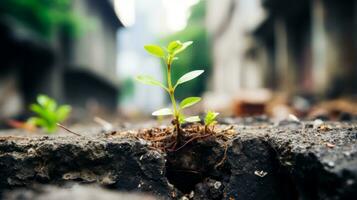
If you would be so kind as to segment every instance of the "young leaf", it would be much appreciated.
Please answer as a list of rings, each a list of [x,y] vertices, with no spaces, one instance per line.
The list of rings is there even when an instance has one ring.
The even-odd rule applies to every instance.
[[[180,77],[176,84],[174,88],[175,88],[179,85],[186,82],[191,80],[197,77],[203,73],[205,71],[203,70],[195,70],[193,71],[192,71],[183,75],[184,76]]]
[[[160,57],[164,57],[165,53],[164,55],[164,51],[160,46],[156,45],[145,45],[144,47],[147,52],[154,56],[162,58]]]
[[[159,86],[166,90],[168,90],[162,83],[150,76],[146,75],[140,75],[135,78],[135,79],[140,82],[144,84],[156,86]]]
[[[187,97],[189,98],[185,98],[180,104],[180,108],[183,109],[191,106],[199,102],[200,100],[201,102],[201,98],[199,97]]]
[[[51,124],[47,124],[49,125],[45,127],[46,132],[48,133],[52,133],[56,131],[57,129],[57,124],[55,123],[49,123]]]
[[[167,48],[168,52],[171,54],[172,54],[183,46],[183,44],[178,40],[170,42]]]
[[[37,117],[33,117],[29,119],[27,123],[38,126],[42,127],[45,131],[49,133],[53,132],[57,130],[57,126],[56,123],[64,121],[66,117],[67,118],[71,108],[69,108],[71,107],[66,105],[57,107],[57,102],[53,99],[45,95],[39,95],[37,98],[37,104],[31,104],[30,108],[33,112],[37,114]]]
[[[47,116],[47,113],[45,109],[43,108],[38,104],[31,104],[30,106],[30,110],[34,112],[40,116],[44,118],[48,117]]]
[[[153,116],[160,116],[173,115],[173,113],[171,109],[167,108],[162,108],[164,109],[160,109],[152,113]]]
[[[52,99],[49,97],[45,95],[39,95],[37,98],[37,100],[39,104],[43,108],[48,111],[55,111],[56,107],[57,107],[57,103]]]
[[[38,104],[45,107],[48,103],[49,99],[49,97],[45,95],[41,95],[43,94],[37,96],[37,100]]]
[[[68,116],[71,110],[71,107],[67,105],[63,105],[59,107],[56,112],[58,121],[61,122],[65,120]]]
[[[192,117],[188,117],[184,120],[187,122],[193,123],[194,122],[198,122],[202,119],[199,118],[199,116],[190,116]]]
[[[27,122],[28,124],[42,127],[47,133],[52,133],[57,130],[57,127],[55,123],[51,121],[47,121],[46,119],[37,117],[31,117]]]
[[[193,43],[192,41],[186,41],[188,42],[184,42],[182,45],[182,47],[175,51],[175,54],[177,54],[183,51]]]
[[[194,42],[190,41],[182,43],[178,40],[177,40],[175,41],[170,42],[170,43],[167,48],[168,52],[172,55],[175,55],[183,51]]]
[[[204,121],[206,126],[208,126],[216,123],[216,118],[219,114],[219,113],[211,111],[208,111],[205,117]]]
[[[32,117],[28,119],[27,123],[32,125],[43,126],[43,127],[47,126],[48,123],[47,122],[45,119],[37,117]]]
[[[184,123],[185,122],[185,118],[187,118],[183,115],[185,114],[179,113],[179,118],[178,119],[180,124]]]

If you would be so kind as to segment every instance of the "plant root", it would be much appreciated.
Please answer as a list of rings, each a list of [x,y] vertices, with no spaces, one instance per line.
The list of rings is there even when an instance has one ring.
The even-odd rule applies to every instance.
[[[200,139],[211,136],[211,134],[205,134],[207,135],[197,136],[192,138],[185,142],[183,145],[176,149],[171,149],[168,151],[178,151],[184,147],[191,142],[197,139],[202,138]]]
[[[220,162],[218,162],[215,166],[215,168],[217,168],[223,164],[227,158],[228,143],[227,141],[224,146],[225,148],[225,150],[222,158]]]
[[[57,127],[58,126],[63,129],[70,133],[71,133],[77,136],[82,136],[82,135],[75,132],[69,129],[63,125],[59,123],[57,123]]]

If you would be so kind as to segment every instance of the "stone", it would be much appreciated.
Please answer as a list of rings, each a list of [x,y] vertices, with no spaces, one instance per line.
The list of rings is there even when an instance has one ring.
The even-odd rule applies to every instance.
[[[336,200],[341,199],[353,199],[357,194],[357,122],[323,122],[330,128],[322,131],[311,126],[277,126],[272,123],[264,121],[254,123],[244,124],[233,124],[217,126],[216,130],[222,130],[234,126],[230,131],[235,133],[225,139],[218,137],[209,137],[191,142],[178,151],[168,152],[163,152],[150,146],[149,142],[143,142],[133,137],[107,137],[102,134],[81,137],[73,136],[0,136],[0,193],[16,192],[21,188],[26,188],[27,193],[36,191],[36,184],[53,185],[56,189],[68,183],[91,184],[104,187],[113,191],[144,192],[161,199],[179,199],[185,197],[191,199],[242,199],[247,200],[274,199],[278,200],[289,199],[299,199],[303,200],[318,199]],[[313,124],[313,122],[300,121],[304,124]]]

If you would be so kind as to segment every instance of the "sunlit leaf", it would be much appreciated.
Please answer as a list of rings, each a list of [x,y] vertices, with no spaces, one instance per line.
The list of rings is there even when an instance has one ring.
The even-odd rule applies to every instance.
[[[53,99],[45,95],[38,95],[37,100],[37,104],[31,104],[29,109],[38,115],[35,117],[30,118],[27,122],[28,123],[34,125],[39,126],[48,133],[51,133],[57,130],[57,126],[56,124],[65,120],[68,116],[71,109],[71,107],[67,105],[57,106],[57,102]]]
[[[146,51],[152,55],[156,56],[157,57],[164,57],[165,53],[164,55],[164,51],[160,46],[156,45],[145,45],[144,47]]]
[[[54,116],[52,113],[51,115],[52,111],[43,106],[39,104],[31,104],[30,106],[30,110],[35,113],[40,117],[49,120],[47,121],[53,120]]]
[[[183,45],[179,40],[174,41],[170,42],[167,48],[168,52],[172,54],[173,53],[177,50],[181,48]]]
[[[48,133],[52,133],[56,131],[57,129],[56,123],[55,123],[51,121],[47,121],[46,119],[37,117],[31,117],[27,122],[28,124],[41,127]]]
[[[192,122],[197,122],[201,121],[200,117],[198,116],[193,116],[185,118],[185,121],[187,122],[194,123]]]
[[[39,105],[44,106],[46,106],[49,100],[49,97],[45,95],[38,95],[37,98],[37,103],[38,101]]]
[[[39,115],[40,117],[44,118],[48,118],[48,113],[44,108],[37,104],[31,104],[30,106],[30,110]]]
[[[50,111],[55,111],[57,106],[57,103],[52,99],[46,95],[39,95],[37,98],[37,100],[40,106],[44,108],[45,110]]]
[[[219,114],[219,113],[211,111],[208,111],[205,117],[204,121],[207,126],[210,125],[211,125],[216,123],[216,119]]]
[[[183,43],[178,40],[174,41],[170,42],[170,43],[167,48],[167,49],[170,54],[175,55],[183,51],[193,43],[192,41],[188,41]]]
[[[44,127],[47,133],[52,133],[56,131],[57,129],[57,124],[55,123],[50,123],[48,126]]]
[[[186,118],[184,114],[183,113],[179,113],[179,123],[181,124],[185,122],[185,118]]]
[[[205,70],[193,70],[195,71],[190,71],[192,72],[187,73],[181,77],[180,77],[175,86],[175,88],[179,85],[186,82],[191,80],[201,75],[204,71]]]
[[[175,51],[175,54],[177,54],[183,51],[193,43],[192,41],[188,41],[183,43],[181,48]]]
[[[191,106],[201,101],[201,98],[199,97],[187,97],[189,98],[185,98],[180,104],[180,108],[183,109]]]
[[[153,116],[162,116],[173,115],[173,113],[171,109],[167,108],[162,108],[164,109],[160,109],[152,113]]]
[[[47,126],[47,124],[46,120],[42,119],[44,118],[34,117],[32,117],[28,119],[27,123],[32,125],[44,127],[45,126]]]
[[[61,122],[65,120],[68,116],[71,110],[71,107],[67,105],[63,105],[58,108],[56,113],[58,121]]]
[[[150,76],[146,75],[140,75],[135,78],[135,79],[140,82],[144,84],[155,86],[158,86],[164,88],[166,90],[168,90],[161,82],[157,80]]]

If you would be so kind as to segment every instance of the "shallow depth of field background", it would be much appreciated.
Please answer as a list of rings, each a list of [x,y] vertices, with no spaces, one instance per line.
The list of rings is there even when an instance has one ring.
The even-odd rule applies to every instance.
[[[9,128],[7,121],[11,119],[26,120],[31,114],[28,109],[28,105],[33,102],[38,94],[47,94],[60,102],[69,104],[74,107],[71,117],[73,123],[91,120],[96,116],[109,120],[129,120],[148,119],[153,110],[169,105],[168,97],[161,89],[136,83],[132,77],[141,74],[149,74],[160,80],[165,81],[163,63],[144,52],[143,45],[151,43],[165,46],[170,40],[194,41],[193,46],[179,56],[179,60],[173,65],[174,81],[186,72],[197,69],[204,69],[205,73],[198,79],[183,85],[177,92],[178,101],[188,96],[202,96],[204,100],[188,112],[200,113],[209,110],[219,111],[224,116],[239,116],[266,115],[276,118],[283,118],[291,113],[299,117],[310,118],[317,116],[323,116],[329,119],[340,120],[347,116],[357,116],[356,96],[357,92],[357,0],[303,0],[295,1],[271,0],[92,0],[0,0],[0,128]]]

